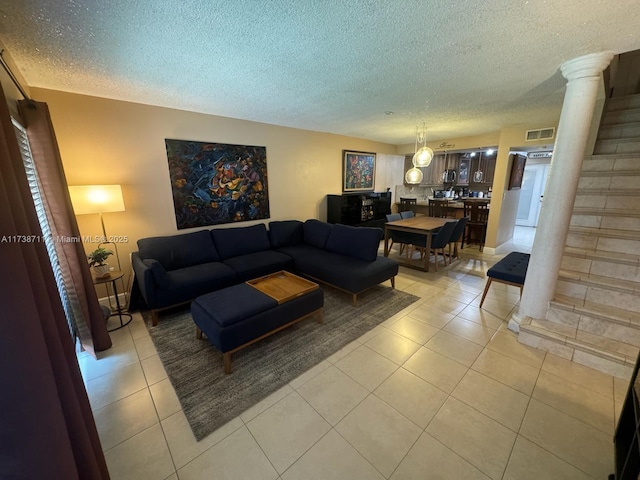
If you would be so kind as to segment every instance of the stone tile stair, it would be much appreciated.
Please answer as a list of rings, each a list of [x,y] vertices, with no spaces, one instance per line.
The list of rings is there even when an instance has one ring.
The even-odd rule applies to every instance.
[[[548,351],[574,361],[623,378],[630,378],[640,347],[640,95],[633,95],[608,100],[603,114],[593,155],[584,159],[569,231],[555,294],[545,320],[525,319],[520,326],[519,341]]]

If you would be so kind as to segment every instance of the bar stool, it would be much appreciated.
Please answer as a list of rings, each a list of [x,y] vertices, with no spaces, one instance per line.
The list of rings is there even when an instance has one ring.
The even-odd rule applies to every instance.
[[[449,213],[449,199],[429,199],[428,207],[429,211],[429,217],[435,217],[446,218]]]
[[[413,207],[417,205],[417,198],[412,198],[400,197],[400,211],[413,211],[414,209]]]
[[[485,242],[489,211],[488,202],[484,201],[464,201],[464,216],[469,219],[466,226],[466,231],[462,239],[461,249],[466,241],[468,243],[476,243],[480,245],[479,249],[482,253]]]

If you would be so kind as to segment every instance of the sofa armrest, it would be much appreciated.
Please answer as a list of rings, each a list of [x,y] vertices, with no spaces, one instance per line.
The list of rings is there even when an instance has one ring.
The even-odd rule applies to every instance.
[[[156,297],[155,292],[156,288],[151,267],[144,263],[138,252],[133,252],[131,256],[132,266],[135,273],[135,279],[142,296],[147,305],[152,309],[155,304]]]

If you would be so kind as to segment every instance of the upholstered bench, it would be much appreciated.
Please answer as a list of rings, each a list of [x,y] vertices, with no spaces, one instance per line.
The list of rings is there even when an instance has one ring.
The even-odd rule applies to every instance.
[[[213,345],[223,353],[224,373],[231,373],[231,355],[235,352],[308,317],[318,315],[318,321],[322,323],[323,292],[319,288],[279,303],[277,300],[246,283],[242,283],[201,296],[192,302],[191,309],[192,316],[197,328],[197,334],[200,339],[203,332]]]
[[[525,280],[529,262],[530,254],[519,252],[512,252],[491,267],[487,272],[488,280],[484,290],[480,304],[482,306],[492,281],[503,283],[510,285],[519,286],[521,295]]]

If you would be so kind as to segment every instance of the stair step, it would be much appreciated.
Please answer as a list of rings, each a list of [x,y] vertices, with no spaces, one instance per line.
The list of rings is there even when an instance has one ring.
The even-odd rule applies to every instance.
[[[586,302],[583,304],[577,303],[574,298],[561,295],[555,295],[553,300],[550,303],[550,307],[583,316],[587,316],[636,329],[640,331],[640,313],[627,310],[615,307],[608,307],[603,305]]]
[[[634,280],[626,281],[619,277],[607,277],[586,273],[564,270],[558,277],[555,289],[555,296],[569,299],[573,305],[600,305],[606,308],[617,308],[624,307],[624,310],[640,314],[640,296],[638,296],[638,282]],[[565,266],[570,266],[565,262]],[[633,267],[637,271],[637,267]]]
[[[581,207],[577,207],[573,209],[573,215],[586,215],[618,217],[627,217],[632,218],[636,217],[640,218],[640,210],[636,209],[635,210],[629,209],[617,209],[595,208]]]
[[[597,139],[594,149],[594,154],[606,154],[629,153],[635,153],[640,152],[640,138],[636,137],[631,137],[627,138],[620,138],[603,140]]]
[[[578,235],[593,236],[603,238],[609,238],[624,239],[640,241],[640,235],[638,232],[615,229],[610,229],[585,227],[574,226],[576,227],[570,227],[569,234]]]
[[[570,227],[586,227],[602,229],[608,229],[635,232],[640,236],[640,211],[628,209],[609,209],[587,208],[578,207],[573,210],[570,223]]]
[[[633,123],[640,122],[640,107],[631,108],[620,110],[615,110],[607,111],[603,112],[601,119],[601,126],[614,124],[629,123]]]
[[[640,154],[636,153],[627,153],[625,154],[617,154],[595,155],[586,156],[582,165],[582,173],[590,171],[617,171],[615,170],[627,171],[640,169]]]
[[[591,170],[581,171],[580,178],[601,177],[606,177],[629,176],[640,176],[640,159],[638,162],[638,169],[626,170],[617,170],[599,171]]]
[[[631,197],[640,196],[640,189],[635,188],[623,189],[612,190],[608,188],[578,188],[577,195],[586,195],[626,197]]]
[[[623,96],[610,98],[606,100],[605,109],[606,112],[620,111],[624,111],[631,108],[640,108],[640,94],[634,94]]]
[[[610,210],[630,210],[638,208],[639,198],[637,194],[637,190],[621,190],[614,191],[598,189],[582,189],[577,192],[574,202],[574,208],[600,208]]]
[[[603,345],[592,342],[599,340],[586,336],[578,338],[567,336],[553,326],[552,322],[535,320],[526,317],[520,325],[518,342],[544,350],[566,359],[627,380],[632,374],[636,358],[629,355],[622,354]]]
[[[568,254],[567,255],[566,248],[559,266],[562,271],[571,272],[575,274],[582,275],[596,274],[601,277],[633,282],[640,282],[640,266],[637,255],[630,255],[628,261],[608,256],[603,256],[592,258],[596,256],[586,257]],[[565,278],[564,281],[571,281],[571,278]],[[582,290],[581,295],[586,294]]]
[[[565,247],[570,247],[601,252],[613,252],[621,254],[626,254],[635,259],[640,251],[640,237],[636,231],[628,230],[597,228],[578,226],[570,226],[565,245]]]
[[[598,132],[597,137],[598,140],[611,140],[619,138],[625,138],[640,137],[640,122],[632,122],[630,123],[615,123],[601,126]]]
[[[578,258],[619,264],[633,266],[640,266],[640,255],[632,255],[624,253],[591,250],[571,247],[565,247],[564,252],[564,256],[568,256]]]
[[[577,191],[598,194],[605,192],[612,194],[631,192],[634,194],[640,192],[639,186],[640,182],[640,170],[626,172],[581,172]]]
[[[565,270],[561,269],[559,273],[559,280],[589,286],[620,292],[633,295],[640,292],[640,282],[629,279],[621,279],[613,277],[598,275],[587,273]]]

